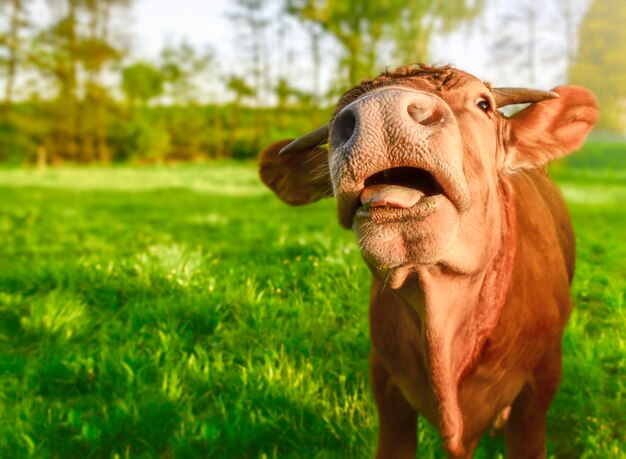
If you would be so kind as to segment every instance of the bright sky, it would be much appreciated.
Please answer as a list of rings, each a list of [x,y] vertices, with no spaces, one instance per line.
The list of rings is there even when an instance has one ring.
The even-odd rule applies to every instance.
[[[148,55],[156,56],[163,45],[168,42],[178,42],[183,38],[200,48],[210,45],[217,53],[222,69],[232,69],[238,58],[233,44],[235,40],[232,21],[228,19],[227,12],[233,10],[233,2],[226,0],[137,0],[132,11],[133,21],[131,31],[134,37],[133,44],[137,55]],[[502,14],[503,10],[515,10],[524,0],[491,0],[487,9],[474,27],[463,29],[447,37],[435,39],[431,47],[433,63],[444,64],[450,63],[461,69],[466,70],[498,85],[527,85],[526,76],[518,71],[497,71],[489,58],[490,35],[500,30],[500,25],[495,23],[498,13]],[[550,87],[561,83],[562,73],[556,64],[542,63],[542,71],[537,77],[536,85],[542,87]],[[308,67],[311,63],[306,51],[298,54],[299,66]],[[306,36],[302,34],[303,50],[307,49]],[[390,62],[391,67],[402,63]],[[553,31],[539,31],[548,33]]]
[[[166,43],[176,44],[185,39],[199,50],[210,46],[217,55],[218,72],[228,75],[235,72],[242,58],[236,48],[236,33],[232,22],[226,14],[234,9],[232,0],[135,0],[131,12],[131,21],[124,20],[133,53],[136,58],[155,58]],[[432,64],[450,64],[500,86],[515,85],[528,85],[527,75],[512,66],[496,68],[489,52],[495,34],[500,34],[505,28],[501,22],[502,14],[520,10],[523,5],[537,0],[487,0],[488,5],[485,11],[472,27],[465,27],[449,36],[436,38],[431,46]],[[300,36],[290,34],[291,45],[296,47],[295,56],[297,80],[291,83],[304,89],[312,88],[312,60],[308,51],[309,47],[307,35],[303,31]],[[562,83],[563,73],[562,63],[557,60],[541,62],[534,85],[540,88],[549,88]],[[49,14],[44,0],[34,0],[33,11],[35,20],[45,22]],[[559,32],[550,21],[545,20],[538,26],[540,34],[558,36]],[[329,65],[324,67],[323,81],[328,85],[335,70]],[[275,54],[271,66],[276,73],[281,69],[281,58]],[[332,42],[326,42],[322,47],[325,54],[336,52]],[[584,4],[589,0],[569,0],[577,4]],[[391,67],[406,63],[388,62]],[[276,36],[270,36],[270,43],[276,43]],[[337,62],[335,56],[328,61]],[[292,22],[296,28],[301,26]],[[546,5],[555,3],[546,1]]]
[[[209,44],[221,54],[227,54],[230,49],[231,35],[231,23],[225,15],[233,1],[225,0],[137,0],[132,11],[133,22],[132,29],[135,38],[134,43],[138,56],[146,52],[152,55],[156,56],[164,44],[168,42],[177,42],[184,38],[199,49]]]
[[[133,44],[138,55],[148,54],[156,56],[165,43],[179,41],[184,38],[197,47],[211,46],[225,63],[236,57],[233,52],[235,39],[232,22],[227,18],[227,13],[233,10],[232,1],[226,0],[212,0],[206,1],[186,0],[137,0],[132,12],[133,21],[132,32],[134,37]],[[433,54],[436,61],[443,63],[454,63],[457,67],[472,71],[484,69],[482,62],[485,58],[485,52],[476,36],[468,37],[463,34],[456,34],[456,36],[443,40],[437,40]],[[307,43],[301,43],[306,49]],[[304,33],[301,40],[306,40]],[[390,63],[394,65],[401,63]]]

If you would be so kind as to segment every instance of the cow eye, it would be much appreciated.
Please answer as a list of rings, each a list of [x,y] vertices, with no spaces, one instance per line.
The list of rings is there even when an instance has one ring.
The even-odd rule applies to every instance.
[[[491,106],[488,100],[483,97],[480,97],[475,101],[477,106],[483,111],[486,113],[490,111],[491,107]]]

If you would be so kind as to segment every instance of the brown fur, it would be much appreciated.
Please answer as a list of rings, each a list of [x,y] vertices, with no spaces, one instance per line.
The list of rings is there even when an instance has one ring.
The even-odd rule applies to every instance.
[[[449,457],[471,457],[483,431],[492,421],[505,422],[507,457],[545,457],[545,415],[557,388],[561,372],[561,335],[571,308],[569,289],[574,267],[574,240],[568,213],[558,191],[544,173],[546,161],[562,156],[579,147],[598,115],[594,95],[578,87],[557,88],[560,98],[532,105],[508,120],[493,109],[486,113],[477,109],[474,101],[478,96],[493,102],[488,85],[463,72],[446,67],[409,66],[362,83],[341,98],[333,119],[348,105],[357,111],[361,126],[348,146],[332,144],[325,177],[320,176],[324,156],[317,150],[303,153],[301,159],[279,158],[274,154],[285,142],[266,149],[262,155],[261,178],[285,201],[299,204],[327,195],[332,184],[341,223],[355,230],[366,261],[373,274],[370,305],[371,357],[371,378],[380,418],[378,458],[415,457],[417,446],[416,430],[418,413],[438,427]],[[399,165],[426,168],[441,182],[448,198],[431,217],[388,224],[352,222],[364,179],[381,170]],[[420,101],[443,114],[443,123],[423,128],[395,115],[395,105]],[[307,178],[301,169],[290,169],[289,160],[300,167],[312,160],[318,173]]]
[[[264,182],[267,186],[276,191],[280,198],[291,205],[300,205],[307,204],[332,195],[332,187],[328,182],[328,162],[326,149],[319,147],[301,154],[280,156],[279,151],[294,139],[287,139],[281,142],[277,142],[262,150],[259,157],[259,171]]]

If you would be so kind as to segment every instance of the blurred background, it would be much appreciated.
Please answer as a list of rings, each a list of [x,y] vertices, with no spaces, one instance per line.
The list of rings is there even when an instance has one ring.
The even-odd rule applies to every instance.
[[[496,85],[548,88],[567,83],[583,84],[596,92],[602,107],[601,131],[622,135],[626,130],[626,33],[622,26],[626,18],[626,6],[619,0],[559,0],[477,0],[423,1],[387,0],[374,2],[317,0],[214,0],[210,2],[149,0],[1,0],[0,5],[0,83],[3,87],[0,120],[0,161],[15,164],[110,163],[117,162],[154,163],[252,157],[269,141],[300,134],[324,121],[338,96],[363,78],[375,76],[386,68],[414,62],[452,64]]]
[[[300,208],[287,207],[259,182],[255,159],[260,148],[275,140],[298,136],[326,122],[341,91],[390,67],[415,62],[454,65],[498,86],[527,86],[545,89],[570,82],[591,88],[600,100],[602,119],[581,150],[550,165],[549,173],[566,198],[576,233],[577,263],[572,295],[575,306],[563,339],[563,381],[548,414],[548,458],[624,458],[626,453],[626,301],[626,1],[613,0],[0,0],[0,458],[29,458],[361,458],[374,457],[378,422],[369,383],[368,274],[352,234],[338,227],[331,198]],[[434,427],[419,421],[420,458],[445,457]],[[503,439],[485,435],[475,457],[487,459],[504,457]]]

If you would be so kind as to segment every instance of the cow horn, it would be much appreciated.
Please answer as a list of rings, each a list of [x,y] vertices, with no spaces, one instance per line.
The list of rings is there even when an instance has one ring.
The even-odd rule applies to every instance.
[[[279,151],[279,155],[284,155],[292,153],[299,152],[322,145],[328,141],[329,127],[327,123],[321,127],[305,135],[294,140]]]
[[[497,108],[514,104],[533,103],[551,99],[558,98],[559,94],[553,91],[547,91],[523,88],[502,87],[504,88],[493,88],[492,92],[493,92]]]

